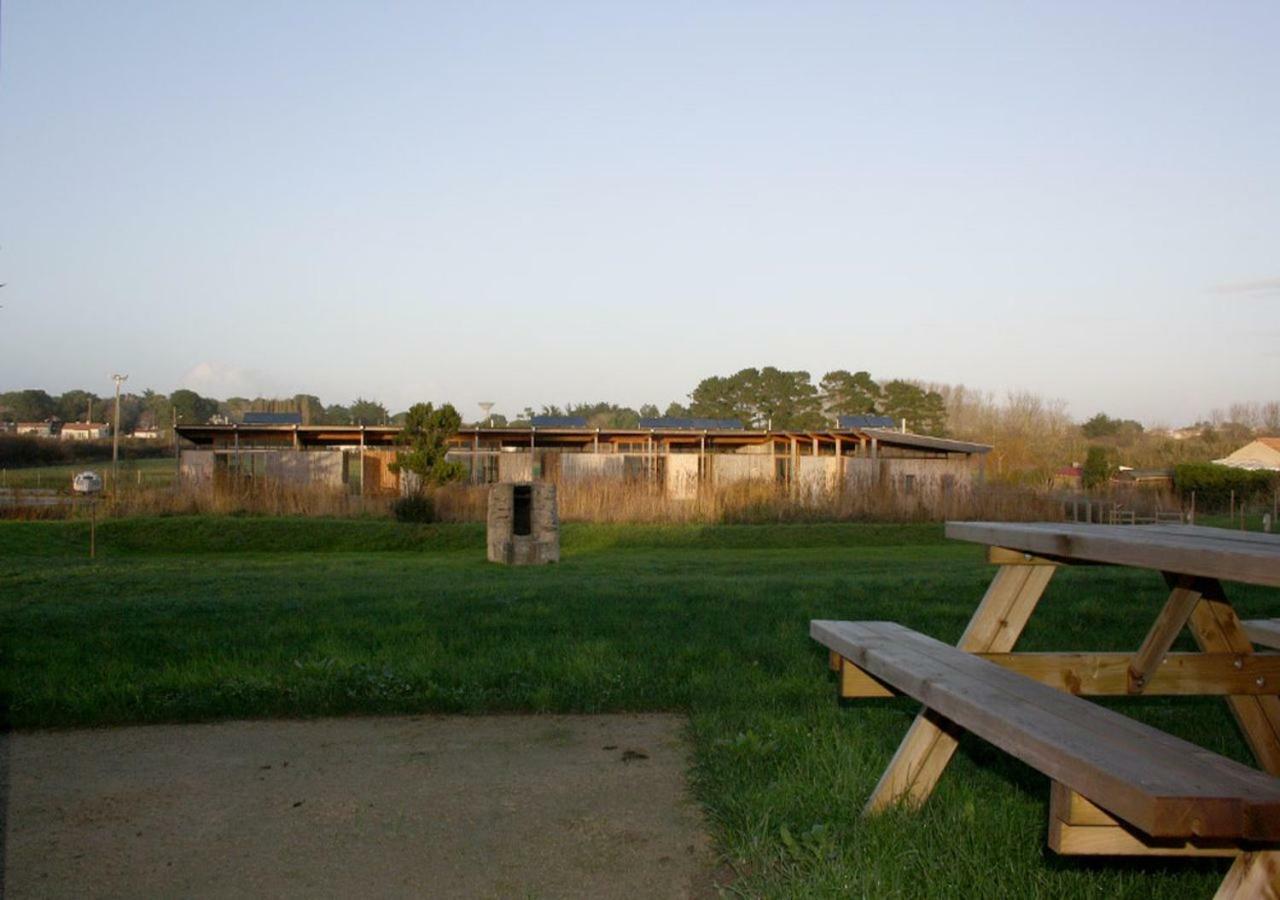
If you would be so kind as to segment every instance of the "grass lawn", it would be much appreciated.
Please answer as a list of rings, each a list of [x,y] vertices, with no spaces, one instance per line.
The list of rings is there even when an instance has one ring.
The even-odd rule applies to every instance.
[[[484,563],[483,530],[477,526],[404,526],[386,521],[170,519],[111,521],[99,527],[99,561],[81,559],[88,527],[76,522],[0,523],[0,689],[11,725],[22,728],[265,717],[382,713],[681,711],[690,715],[694,786],[740,892],[754,896],[1211,896],[1226,869],[1225,861],[1092,861],[1056,857],[1045,849],[1048,784],[1043,777],[979,741],[968,739],[924,811],[862,820],[858,813],[917,707],[907,700],[837,702],[824,650],[806,636],[810,618],[894,619],[947,641],[955,641],[992,575],[980,547],[944,541],[940,526],[565,526],[562,564],[538,569],[504,568]],[[1137,647],[1167,592],[1157,573],[1091,567],[1058,574],[1019,648],[1127,650]],[[1250,758],[1222,701],[1138,699],[1113,704],[1140,719],[1238,759]],[[1274,614],[1277,591],[1231,585],[1231,596],[1247,615]]]
[[[30,489],[35,488],[53,489],[70,492],[73,475],[86,470],[98,472],[105,479],[109,479],[112,466],[109,459],[57,465],[20,468],[5,468],[0,471],[0,488]],[[175,461],[171,458],[148,458],[130,460],[122,459],[118,462],[121,484],[140,484],[145,487],[167,486],[172,483],[175,472]]]

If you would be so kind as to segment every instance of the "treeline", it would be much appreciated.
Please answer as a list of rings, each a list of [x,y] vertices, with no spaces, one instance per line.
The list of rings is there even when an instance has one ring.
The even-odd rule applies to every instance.
[[[909,431],[992,445],[986,466],[989,477],[1032,485],[1047,484],[1057,469],[1084,462],[1091,448],[1102,448],[1111,467],[1164,468],[1222,458],[1260,434],[1280,435],[1280,402],[1236,405],[1209,413],[1193,426],[1176,430],[1146,428],[1136,421],[1099,413],[1080,423],[1071,418],[1063,401],[1046,400],[1030,392],[1012,392],[1001,397],[959,385],[932,384],[904,379],[877,381],[866,371],[833,370],[814,383],[809,372],[765,366],[701,379],[683,401],[632,407],[601,401],[546,405],[509,417],[498,412],[475,424],[523,425],[535,414],[582,417],[593,428],[635,428],[641,419],[661,416],[736,419],[749,428],[809,430],[831,427],[837,415],[878,414],[905,421]],[[383,403],[370,399],[327,405],[314,395],[300,394],[285,398],[208,398],[182,388],[166,396],[150,390],[121,395],[121,433],[152,427],[167,437],[171,423],[240,422],[247,411],[297,412],[304,424],[402,424],[406,413],[391,413]],[[40,389],[0,393],[0,421],[83,420],[91,407],[96,421],[111,421],[112,400],[78,389],[53,397]]]
[[[807,430],[831,428],[837,415],[874,414],[888,416],[899,422],[905,419],[911,432],[941,436],[946,433],[946,407],[941,393],[901,379],[878,384],[866,371],[837,370],[826,373],[815,387],[808,371],[765,368],[746,368],[727,376],[711,376],[700,381],[688,395],[688,403],[673,402],[662,408],[648,403],[636,409],[603,402],[543,406],[536,414],[583,417],[591,427],[635,428],[641,418],[688,417],[737,420],[752,429]],[[494,424],[525,424],[536,412],[527,407],[520,416],[508,423],[505,417],[494,416]]]
[[[324,405],[315,395],[299,394],[289,398],[250,398],[234,397],[222,400],[202,396],[193,390],[179,389],[166,396],[149,389],[139,393],[122,393],[120,403],[120,432],[125,435],[141,430],[153,429],[165,436],[169,435],[173,422],[202,424],[215,421],[240,422],[246,412],[298,412],[304,424],[388,424],[396,420],[380,402],[358,398],[349,404]],[[0,421],[21,422],[40,422],[52,419],[64,422],[91,421],[112,423],[114,419],[114,396],[104,397],[77,388],[55,396],[37,388],[0,393]]]
[[[1057,469],[1086,461],[1091,447],[1103,449],[1108,466],[1171,469],[1183,463],[1207,463],[1226,456],[1258,436],[1280,435],[1280,402],[1234,405],[1226,411],[1215,410],[1192,425],[1180,429],[1146,428],[1140,423],[1099,413],[1080,423],[1070,418],[1064,401],[1048,401],[1030,392],[1012,392],[1002,397],[958,385],[928,385],[944,398],[949,436],[992,445],[987,464],[988,474],[998,479],[1036,485],[1047,484]]]

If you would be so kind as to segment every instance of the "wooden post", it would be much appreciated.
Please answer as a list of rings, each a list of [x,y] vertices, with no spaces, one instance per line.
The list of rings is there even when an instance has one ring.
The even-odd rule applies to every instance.
[[[360,496],[362,500],[365,495],[365,426],[361,423],[360,430],[359,459],[360,461]]]
[[[957,747],[959,730],[946,719],[925,708],[917,716],[864,808],[864,814],[872,814],[900,803],[912,808],[922,805],[928,798]],[[1006,653],[1011,651],[1057,567],[1052,565],[1004,565],[999,569],[957,645],[960,649],[976,653]]]
[[[91,520],[90,558],[94,560],[96,553],[96,499],[90,498]]]

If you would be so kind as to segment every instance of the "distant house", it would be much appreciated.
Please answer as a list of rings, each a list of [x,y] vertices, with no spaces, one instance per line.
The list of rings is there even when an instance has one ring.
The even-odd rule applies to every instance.
[[[1062,489],[1081,489],[1083,482],[1083,468],[1076,464],[1060,468],[1053,473],[1051,481],[1052,487]]]
[[[63,424],[60,434],[61,440],[96,440],[110,437],[111,429],[108,423],[95,423],[75,422]]]
[[[57,423],[53,420],[48,420],[41,422],[18,422],[15,429],[17,434],[24,435],[30,435],[40,437],[51,437],[55,435],[57,430]]]
[[[1254,440],[1225,457],[1213,461],[1214,463],[1240,469],[1280,471],[1280,437],[1262,437]]]

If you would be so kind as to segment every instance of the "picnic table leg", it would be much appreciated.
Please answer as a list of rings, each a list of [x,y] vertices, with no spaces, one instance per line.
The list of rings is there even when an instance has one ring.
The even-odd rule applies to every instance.
[[[1280,851],[1259,851],[1246,853],[1237,857],[1215,895],[1215,900],[1237,900],[1280,897]]]
[[[1188,624],[1201,650],[1205,652],[1228,652],[1244,655],[1253,653],[1253,647],[1245,633],[1238,617],[1228,601],[1220,583],[1213,579],[1200,579],[1197,583],[1202,598],[1193,611]],[[1280,775],[1280,697],[1273,695],[1236,695],[1225,698],[1260,766],[1272,775]]]
[[[898,803],[917,808],[926,801],[955,751],[960,730],[942,717],[925,708],[918,714],[864,808],[864,813],[874,813]],[[1054,573],[1056,566],[1037,563],[1001,566],[957,645],[965,651],[999,653],[1011,651]]]

